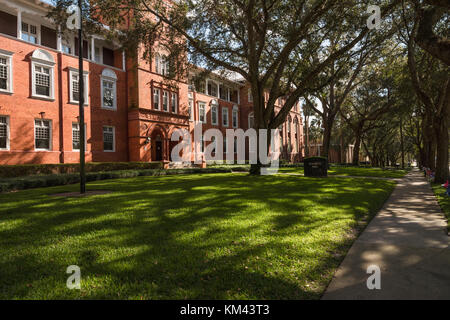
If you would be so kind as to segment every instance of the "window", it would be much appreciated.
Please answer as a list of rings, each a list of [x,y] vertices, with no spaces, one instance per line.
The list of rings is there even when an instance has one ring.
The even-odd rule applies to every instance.
[[[213,104],[211,107],[211,121],[212,125],[217,125],[218,123],[218,116],[217,112],[218,108],[217,104]]]
[[[206,93],[205,85],[205,81],[198,81],[196,84],[195,88],[196,88],[199,93],[204,93],[202,94]]]
[[[80,144],[81,138],[80,127],[79,123],[73,123],[72,126],[72,131],[73,151],[79,151],[80,149]],[[86,143],[87,139],[86,134],[86,124],[84,125],[85,139],[85,151],[86,149]]]
[[[116,92],[117,92],[116,88],[117,78],[115,72],[109,69],[104,69],[102,73],[101,81],[102,103],[102,108],[109,109],[113,109],[113,110],[117,109],[117,96]]]
[[[252,111],[248,116],[248,128],[253,128],[254,126],[254,114]]]
[[[51,83],[50,68],[42,66],[38,66],[36,65],[34,70],[35,76],[35,89],[36,95],[45,96],[50,96]]]
[[[0,150],[8,150],[9,148],[9,117],[5,116],[0,116]]]
[[[68,54],[72,54],[72,49],[71,45],[67,42],[66,41],[62,41],[61,46],[61,51],[64,53]]]
[[[156,73],[167,76],[169,75],[170,67],[169,62],[166,56],[158,54],[157,54],[155,58],[155,69]]]
[[[248,102],[253,102],[252,91],[251,93],[251,88],[248,88]]]
[[[208,82],[208,95],[212,96],[217,97],[217,84],[215,82],[209,81]]]
[[[12,53],[4,51],[5,54],[2,54],[3,52],[0,48],[0,91],[12,93]]]
[[[51,121],[49,120],[36,119],[35,122],[35,149],[38,150],[50,150],[51,148]]]
[[[167,91],[164,91],[163,94],[163,109],[166,113],[167,112],[169,111],[168,106],[168,99],[169,99],[168,97],[169,95]]]
[[[38,26],[22,22],[22,40],[32,43],[37,44],[38,42],[37,27]]]
[[[224,100],[228,100],[228,87],[227,89],[224,85],[220,84],[222,85],[219,85],[219,93],[220,99]]]
[[[53,72],[54,74],[54,60],[52,55],[46,51],[41,49],[36,49],[33,53],[31,58],[32,62],[31,64],[32,72],[32,96],[38,98],[45,98],[53,100],[54,96],[54,87],[53,83],[54,79]]]
[[[229,124],[228,119],[228,108],[222,108],[222,124],[224,127],[228,127]]]
[[[79,103],[79,74],[77,70],[72,70],[72,68],[69,72],[70,80],[70,103]],[[88,75],[84,74],[83,78],[84,84],[84,105],[88,105]]]
[[[104,126],[103,129],[103,137],[104,151],[107,152],[114,152],[115,150],[115,128],[110,126]]]
[[[190,99],[189,102],[189,119],[190,121],[194,121],[193,103],[193,100]]]
[[[203,102],[199,102],[199,121],[203,123],[206,123],[205,110],[205,103]]]
[[[171,109],[172,113],[177,113],[177,106],[178,100],[177,93],[171,93]]]
[[[238,126],[238,110],[237,106],[234,106],[232,112],[232,124],[233,128],[237,128]]]
[[[155,110],[160,110],[160,90],[158,89],[153,89],[153,105]]]
[[[100,63],[102,63],[102,49],[101,51],[100,47],[95,46],[94,51],[94,53],[95,57],[94,56],[95,62],[102,64]]]

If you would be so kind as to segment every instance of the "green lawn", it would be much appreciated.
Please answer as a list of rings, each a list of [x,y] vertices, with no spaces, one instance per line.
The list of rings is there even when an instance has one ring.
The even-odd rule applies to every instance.
[[[390,170],[384,170],[380,168],[362,167],[332,167],[328,171],[329,175],[357,176],[377,177],[388,178],[400,178],[404,176],[407,172],[407,170],[394,169]],[[303,167],[287,167],[283,168],[280,168],[279,172],[288,173],[299,173],[303,175],[304,171]]]
[[[450,233],[450,196],[445,195],[445,189],[440,185],[442,184],[433,184],[432,187],[438,201],[440,205],[448,220],[448,230]]]
[[[88,185],[88,190],[113,190],[113,193],[82,198],[49,197],[52,193],[78,190],[76,185],[43,189],[36,189],[0,195],[0,299],[103,299],[319,299],[355,237],[357,230],[369,216],[380,208],[391,192],[396,183],[384,180],[341,178],[314,179],[285,175],[250,177],[245,174],[207,174],[175,176],[143,177],[118,180],[97,181]],[[81,268],[82,290],[66,289],[66,268],[70,265],[77,265]]]

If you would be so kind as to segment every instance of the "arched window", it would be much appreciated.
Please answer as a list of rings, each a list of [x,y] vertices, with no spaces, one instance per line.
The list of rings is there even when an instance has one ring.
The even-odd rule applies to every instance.
[[[117,100],[116,96],[117,88],[116,89],[117,75],[113,70],[107,68],[102,71],[101,80],[102,107],[106,109],[113,109],[113,110],[117,109]]]
[[[40,49],[36,49],[33,53],[31,58],[32,80],[32,96],[39,98],[54,99],[54,68],[55,62],[53,56],[48,52],[44,50]]]

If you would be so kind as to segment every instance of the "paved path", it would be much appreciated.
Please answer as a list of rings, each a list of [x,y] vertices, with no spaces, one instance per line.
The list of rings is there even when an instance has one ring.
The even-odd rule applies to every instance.
[[[401,179],[397,178],[380,177],[366,176],[361,176],[341,175],[334,175],[328,174],[327,178],[358,178],[369,179],[388,180],[392,180],[401,181]],[[276,174],[287,175],[300,176],[304,176],[304,174],[300,173],[291,173],[283,172],[279,172]],[[319,177],[317,178],[322,178],[320,177]]]
[[[450,299],[450,238],[447,234],[446,229],[447,223],[429,185],[420,171],[413,171],[400,180],[388,201],[356,241],[341,264],[322,299]],[[367,267],[371,265],[378,265],[381,271],[381,290],[369,290],[366,284],[368,277],[372,274],[367,274]]]

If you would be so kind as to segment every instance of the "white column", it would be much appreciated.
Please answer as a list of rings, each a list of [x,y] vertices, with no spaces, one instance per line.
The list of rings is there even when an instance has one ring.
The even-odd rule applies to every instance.
[[[60,32],[60,28],[58,26],[57,35],[57,50],[60,52],[62,52],[62,37]]]
[[[22,13],[21,9],[17,9],[17,38],[20,39],[22,38]]]
[[[123,71],[126,71],[126,55],[125,51],[122,51],[122,60],[123,66],[122,64],[123,68]]]
[[[94,61],[95,61],[95,41],[94,37],[91,37],[91,60]]]

